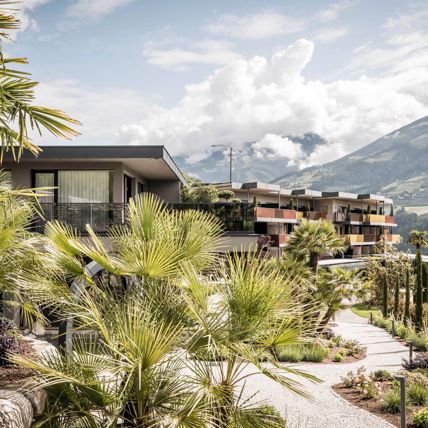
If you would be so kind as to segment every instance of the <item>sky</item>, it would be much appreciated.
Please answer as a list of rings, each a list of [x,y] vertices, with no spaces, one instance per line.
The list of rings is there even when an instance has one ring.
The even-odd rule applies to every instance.
[[[428,114],[428,1],[384,0],[258,0],[23,0],[19,14],[23,25],[15,40],[4,46],[8,55],[29,57],[27,69],[40,84],[36,94],[38,104],[61,109],[82,122],[81,134],[72,144],[164,144],[172,155],[184,157],[190,164],[199,161],[221,145],[232,145],[237,152],[250,145],[262,157],[266,150],[301,167],[325,163],[347,154],[398,128]],[[288,137],[308,132],[317,133],[329,142],[315,148],[309,156]],[[46,133],[38,143],[49,144],[55,140]]]

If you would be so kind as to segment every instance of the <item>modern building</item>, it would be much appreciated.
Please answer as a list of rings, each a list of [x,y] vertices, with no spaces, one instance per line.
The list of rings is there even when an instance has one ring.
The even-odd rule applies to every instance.
[[[156,194],[169,203],[180,203],[181,188],[187,184],[184,176],[171,157],[163,146],[86,146],[56,145],[43,147],[43,151],[35,158],[29,151],[24,153],[19,163],[15,162],[10,153],[6,153],[2,166],[6,171],[10,171],[11,180],[15,186],[23,188],[35,188],[46,187],[55,189],[43,191],[47,195],[40,198],[46,220],[57,219],[64,221],[83,231],[85,225],[89,223],[97,233],[107,232],[110,227],[124,221],[125,207],[129,199],[139,193],[148,192]],[[42,232],[43,223],[39,223],[39,228]]]
[[[401,240],[399,235],[393,234],[393,230],[397,226],[393,214],[393,200],[380,195],[368,194],[357,194],[342,192],[324,192],[308,189],[283,189],[279,185],[256,182],[249,183],[218,183],[214,185],[220,190],[231,190],[243,204],[248,204],[254,208],[253,219],[253,231],[256,237],[266,235],[270,237],[269,246],[271,251],[280,253],[282,248],[287,245],[287,241],[295,226],[303,222],[324,219],[333,223],[338,235],[343,237],[347,250],[344,256],[353,257],[372,254],[374,246],[382,239],[392,243],[397,243]],[[247,221],[247,231],[249,230]]]
[[[225,199],[213,204],[182,204],[180,200],[181,190],[186,181],[181,171],[163,146],[46,146],[37,158],[26,151],[18,164],[10,154],[6,154],[2,167],[10,173],[13,184],[21,188],[47,187],[41,200],[46,219],[34,223],[34,230],[42,232],[45,220],[57,219],[66,222],[84,234],[87,223],[99,234],[105,234],[112,226],[126,223],[126,205],[129,199],[139,193],[150,192],[158,195],[175,209],[193,208],[211,212],[222,220],[225,230],[224,252],[234,249],[245,251],[264,242],[267,249],[276,255],[280,254],[295,226],[303,222],[324,219],[334,223],[338,236],[343,236],[348,249],[345,255],[349,257],[367,255],[373,252],[373,246],[383,238],[390,242],[399,242],[399,236],[392,233],[395,225],[392,200],[379,195],[367,194],[360,195],[341,192],[324,192],[308,189],[285,189],[277,185],[257,182],[241,183],[215,183],[218,190],[231,190],[241,202],[230,202]]]

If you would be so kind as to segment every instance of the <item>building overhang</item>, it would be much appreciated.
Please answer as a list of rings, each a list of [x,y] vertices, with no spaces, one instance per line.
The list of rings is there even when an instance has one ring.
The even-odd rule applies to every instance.
[[[322,196],[322,192],[320,191],[315,190],[311,189],[293,189],[292,191],[292,195],[301,197],[305,197],[305,196],[309,198],[317,198]]]
[[[358,195],[357,194],[345,192],[336,191],[334,192],[322,192],[322,197],[325,198],[343,199],[346,200],[356,200],[358,199]]]
[[[385,204],[391,204],[393,203],[392,199],[386,197],[381,195],[373,194],[358,194],[358,199],[365,201],[363,202],[372,203],[376,203],[381,202]]]
[[[183,185],[187,184],[186,179],[164,146],[101,145],[83,146],[71,145],[41,146],[42,151],[37,157],[25,150],[20,160],[20,164],[43,162],[49,163],[64,162],[80,162],[83,164],[87,162],[95,163],[110,162],[120,162],[145,178],[154,181],[180,181]],[[12,154],[9,152],[4,154],[4,162],[14,162]]]

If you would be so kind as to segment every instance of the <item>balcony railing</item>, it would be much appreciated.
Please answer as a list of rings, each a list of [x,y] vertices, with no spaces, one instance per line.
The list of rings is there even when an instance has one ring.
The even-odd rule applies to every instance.
[[[32,225],[32,230],[42,233],[46,222],[53,220],[57,220],[66,223],[81,233],[86,234],[86,224],[91,225],[92,229],[99,234],[106,234],[113,226],[126,224],[127,204],[121,203],[42,203],[41,205],[44,215],[44,219],[36,218]],[[170,207],[179,210],[193,209],[210,213],[220,219],[226,231],[254,231],[254,205],[245,203],[225,203],[203,204],[184,204],[171,204]]]
[[[297,219],[297,214],[301,214],[303,213],[298,213],[294,210],[282,209],[269,208],[263,207],[256,207],[254,211],[255,212],[254,217],[254,221],[267,222],[287,222],[287,220],[296,221]]]
[[[385,234],[349,234],[347,235],[343,235],[344,240],[346,245],[356,245],[364,243],[372,243],[379,242],[384,237],[387,242],[395,243],[399,243],[401,239],[401,235]]]
[[[124,224],[126,220],[126,204],[120,203],[41,203],[41,207],[44,215],[42,219],[38,218],[34,220],[31,229],[42,234],[46,221],[57,220],[66,223],[77,230],[82,233],[86,232],[85,226],[89,224],[96,233],[101,234],[105,234],[114,226]]]

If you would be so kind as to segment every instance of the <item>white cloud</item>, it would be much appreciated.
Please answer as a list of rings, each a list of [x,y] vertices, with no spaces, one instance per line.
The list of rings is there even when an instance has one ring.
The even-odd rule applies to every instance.
[[[249,141],[256,142],[258,148],[263,154],[263,142],[272,150],[283,154],[279,138],[267,135],[287,136],[315,131],[331,143],[316,148],[309,158],[301,162],[301,166],[329,161],[348,153],[399,127],[428,113],[428,93],[420,89],[428,86],[428,68],[419,67],[374,78],[363,77],[326,83],[316,80],[306,80],[302,74],[304,67],[312,59],[313,43],[306,40],[299,40],[286,49],[278,51],[269,59],[262,57],[236,61],[216,71],[201,83],[186,86],[186,95],[174,108],[168,109],[157,107],[153,110],[145,110],[137,122],[128,121],[120,130],[121,142],[136,144],[165,144],[173,154],[200,157],[209,153],[214,145],[232,143],[236,150],[241,150]],[[293,146],[292,158],[299,160],[297,147]],[[289,142],[283,139],[283,143],[289,146],[285,150],[290,150]]]
[[[416,67],[428,68],[428,35],[426,31],[426,23],[428,20],[428,8],[424,7],[404,14],[399,14],[393,17],[389,17],[383,26],[385,31],[384,42],[377,40],[375,44],[371,43],[367,43],[357,48],[354,53],[354,58],[346,70],[361,74],[370,72],[383,73],[397,72],[415,69]]]
[[[302,148],[301,144],[295,143],[288,138],[275,134],[268,133],[261,139],[251,145],[255,155],[261,159],[274,159],[281,158],[289,160],[289,165],[293,165],[301,162],[304,158],[305,154]]]
[[[201,64],[224,65],[241,58],[240,55],[231,50],[229,44],[215,41],[204,41],[196,44],[188,49],[182,49],[178,48],[170,49],[158,49],[151,43],[146,45],[143,51],[144,55],[147,57],[150,64],[157,65],[168,69],[183,70],[187,69],[190,64]]]
[[[301,30],[306,26],[303,20],[291,18],[281,14],[272,12],[264,12],[262,13],[242,16],[230,15],[222,15],[213,23],[204,27],[208,32],[219,35],[227,36],[244,39],[251,39],[256,40],[297,32]]]
[[[339,27],[335,28],[329,28],[323,29],[317,34],[315,38],[317,42],[324,43],[329,43],[338,40],[338,39],[343,37],[348,33],[349,29],[348,27]]]
[[[29,30],[37,31],[39,28],[37,21],[31,16],[31,12],[37,8],[51,2],[56,0],[25,0],[25,2],[20,3],[18,9],[16,13],[17,18],[21,21],[21,27],[19,31],[22,32]]]
[[[127,5],[135,0],[75,0],[75,2],[68,7],[67,11],[70,16],[85,20],[100,19],[108,15],[118,8]]]
[[[155,119],[150,115],[156,115],[157,107],[133,91],[117,88],[106,88],[96,89],[84,86],[79,81],[60,80],[47,83],[41,83],[37,88],[37,104],[60,109],[64,111],[72,117],[82,122],[82,126],[77,128],[83,135],[74,139],[72,143],[81,144],[106,144],[117,143],[120,127],[129,121],[137,121],[142,114]],[[39,143],[44,144],[58,141],[45,131],[43,137],[35,137]]]
[[[339,2],[332,4],[328,7],[326,9],[322,10],[316,15],[316,19],[322,22],[329,22],[335,20],[345,11],[357,4],[357,0],[344,0]]]

